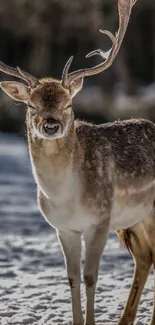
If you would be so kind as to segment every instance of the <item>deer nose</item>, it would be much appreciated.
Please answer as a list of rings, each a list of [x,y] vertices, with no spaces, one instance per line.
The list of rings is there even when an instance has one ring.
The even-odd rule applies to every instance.
[[[46,135],[54,135],[59,131],[61,127],[60,123],[59,123],[53,119],[47,119],[44,125],[43,124],[43,129]]]

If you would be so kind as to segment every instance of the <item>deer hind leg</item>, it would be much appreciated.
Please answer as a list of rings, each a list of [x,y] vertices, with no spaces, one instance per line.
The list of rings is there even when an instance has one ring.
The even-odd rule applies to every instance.
[[[134,260],[134,273],[133,280],[130,291],[125,308],[121,317],[119,321],[118,325],[133,325],[135,320],[139,301],[149,273],[150,268],[152,264],[152,255],[151,251],[150,246],[147,239],[145,228],[142,221],[135,226],[126,230],[122,230],[117,233],[120,238],[124,241],[128,249],[132,255]],[[152,325],[155,325],[153,322]]]
[[[144,221],[144,225],[147,236],[147,239],[149,243],[151,249],[152,255],[152,259],[154,270],[154,275],[155,273],[155,209],[152,214],[151,212]],[[154,292],[154,301],[153,312],[152,319],[150,325],[155,325],[155,289]]]

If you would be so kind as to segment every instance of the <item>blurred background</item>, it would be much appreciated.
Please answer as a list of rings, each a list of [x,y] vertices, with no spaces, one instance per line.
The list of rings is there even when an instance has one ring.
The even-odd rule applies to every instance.
[[[61,73],[65,63],[71,55],[75,55],[71,70],[93,66],[102,60],[97,56],[85,60],[85,55],[94,49],[101,48],[105,50],[109,49],[111,44],[107,36],[99,33],[99,29],[108,29],[114,33],[118,28],[117,0],[80,0],[76,1],[66,0],[0,0],[0,59],[6,63],[13,66],[17,66],[38,77],[51,76],[55,78],[61,78]],[[133,117],[143,117],[155,120],[155,0],[138,0],[133,10],[128,29],[119,53],[112,66],[105,72],[93,77],[85,78],[85,82],[83,90],[74,100],[75,113],[77,117],[98,123],[109,121],[120,118],[123,119]],[[0,96],[0,131],[12,132],[24,134],[25,130],[25,108],[20,104],[16,103],[11,100],[1,91]],[[0,80],[11,80],[10,76],[0,73]]]

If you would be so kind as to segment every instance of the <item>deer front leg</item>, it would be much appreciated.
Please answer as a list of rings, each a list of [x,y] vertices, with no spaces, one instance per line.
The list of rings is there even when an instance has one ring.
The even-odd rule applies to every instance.
[[[64,255],[67,271],[68,279],[71,291],[72,305],[73,321],[73,325],[83,325],[83,319],[81,306],[80,285],[80,271],[81,249],[81,233],[75,232],[67,232],[59,231],[58,236],[59,239],[61,244]]]
[[[86,317],[85,324],[88,325],[95,325],[94,309],[95,293],[96,286],[98,275],[99,264],[102,253],[106,243],[109,229],[109,220],[105,220],[102,225],[97,226],[93,226],[90,228],[85,232],[86,252],[86,260],[84,272],[84,278],[86,290]]]

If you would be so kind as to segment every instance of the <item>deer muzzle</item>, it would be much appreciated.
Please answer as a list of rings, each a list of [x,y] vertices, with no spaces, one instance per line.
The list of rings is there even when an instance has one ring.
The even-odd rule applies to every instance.
[[[43,125],[43,132],[48,136],[54,136],[58,133],[62,133],[61,132],[62,127],[61,127],[60,123],[52,119],[48,119]]]

